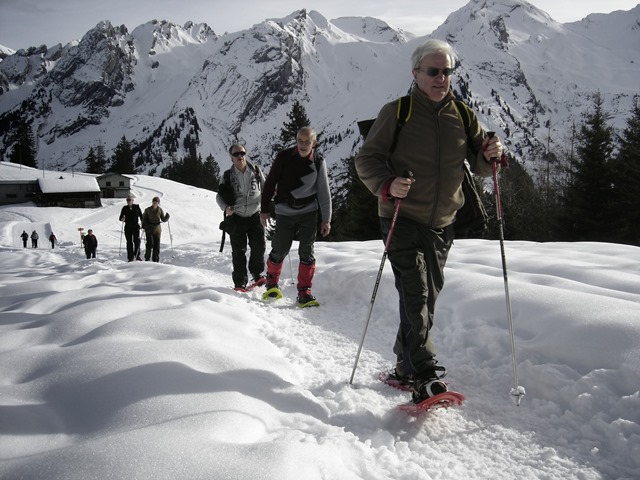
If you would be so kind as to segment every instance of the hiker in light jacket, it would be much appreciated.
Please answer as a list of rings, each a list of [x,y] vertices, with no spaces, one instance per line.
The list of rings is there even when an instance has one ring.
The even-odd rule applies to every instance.
[[[233,266],[232,277],[236,289],[242,290],[246,288],[248,281],[247,269],[251,273],[254,285],[259,286],[264,285],[266,281],[263,274],[265,266],[264,256],[266,247],[264,228],[260,221],[260,212],[261,196],[265,179],[261,170],[247,159],[246,148],[241,144],[233,144],[229,149],[229,154],[233,165],[230,169],[224,172],[223,177],[216,200],[220,208],[224,211],[225,219],[225,231],[229,234],[232,250],[232,262]],[[247,245],[250,249],[249,263],[247,267]]]
[[[160,206],[160,197],[154,197],[152,201],[152,205],[146,208],[143,214],[142,221],[142,225],[145,231],[146,241],[145,261],[149,261],[150,259],[154,262],[159,262],[161,231],[161,223],[168,221],[170,217],[169,213],[165,213]]]

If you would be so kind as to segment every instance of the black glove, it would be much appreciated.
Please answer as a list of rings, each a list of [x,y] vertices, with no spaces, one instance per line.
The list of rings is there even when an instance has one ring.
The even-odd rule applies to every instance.
[[[165,217],[167,221],[168,219],[169,221],[170,216],[169,212],[168,214],[167,212]]]

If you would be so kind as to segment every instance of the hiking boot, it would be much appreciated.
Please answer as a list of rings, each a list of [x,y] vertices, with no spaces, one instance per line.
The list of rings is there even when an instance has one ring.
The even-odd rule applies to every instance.
[[[413,403],[417,404],[431,397],[448,391],[448,385],[441,380],[446,374],[446,368],[441,366],[434,366],[433,369],[415,376],[413,380],[413,390],[412,399]]]
[[[379,378],[382,382],[394,388],[404,391],[409,391],[413,392],[413,381],[411,377],[401,374],[397,368],[393,369],[389,369],[381,372]]]
[[[260,275],[256,277],[255,276],[254,283],[256,287],[266,285],[267,281],[265,276],[264,275]]]
[[[142,261],[142,259],[139,255],[136,257],[136,261]]]
[[[446,383],[438,379],[433,379],[431,380],[427,380],[421,383],[414,384],[414,391],[412,394],[412,401],[414,404],[418,404],[427,399],[437,395],[448,391],[448,387]]]
[[[310,290],[303,290],[298,292],[297,303],[300,305],[305,305],[316,301],[316,298],[312,295],[311,294]]]
[[[394,368],[393,370],[388,372],[387,377],[389,380],[399,385],[408,386],[412,385],[413,381],[411,377],[399,373],[398,369]]]

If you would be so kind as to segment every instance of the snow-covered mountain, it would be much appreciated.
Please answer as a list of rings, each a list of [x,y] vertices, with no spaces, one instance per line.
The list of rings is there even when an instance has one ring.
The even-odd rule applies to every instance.
[[[116,27],[104,20],[77,42],[51,47],[33,47],[13,53],[5,49],[0,62],[0,158],[6,159],[15,140],[14,132],[20,117],[28,121],[38,142],[37,160],[48,168],[82,168],[89,148],[101,142],[109,155],[123,135],[133,144],[142,172],[158,173],[163,163],[183,155],[188,145],[197,144],[198,154],[224,160],[226,145],[235,140],[244,141],[260,163],[269,164],[272,145],[295,100],[302,102],[315,128],[323,133],[325,154],[330,164],[355,153],[360,141],[356,121],[375,116],[383,103],[404,94],[411,84],[410,54],[424,38],[393,29],[380,20],[366,17],[328,20],[316,11],[300,10],[283,19],[268,19],[246,30],[218,36],[205,24],[188,23],[182,26],[155,19],[129,32],[125,26]],[[569,128],[591,104],[591,94],[601,92],[618,128],[623,126],[640,77],[640,5],[629,11],[590,15],[578,23],[560,24],[524,0],[473,0],[453,14],[430,36],[450,41],[459,53],[462,62],[453,81],[455,90],[476,109],[485,125],[501,134],[510,150],[526,162],[535,157],[534,150],[548,144],[562,147]]]

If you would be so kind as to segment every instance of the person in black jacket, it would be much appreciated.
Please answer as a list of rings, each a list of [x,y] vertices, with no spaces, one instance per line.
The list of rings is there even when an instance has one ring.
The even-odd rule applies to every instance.
[[[320,154],[314,148],[318,140],[315,131],[309,127],[303,127],[297,131],[296,146],[280,151],[277,155],[265,181],[261,204],[261,222],[265,229],[270,221],[270,200],[275,197],[276,228],[272,240],[272,248],[267,261],[267,290],[262,298],[279,298],[283,296],[278,286],[283,261],[289,252],[296,234],[299,241],[298,251],[299,261],[297,289],[298,293],[297,302],[300,307],[319,305],[311,292],[315,268],[314,245],[318,228],[318,216],[320,216],[320,235],[327,236],[330,232],[330,226],[332,211],[330,190],[326,165]]]
[[[97,239],[93,233],[92,229],[89,229],[87,235],[83,239],[84,247],[87,260],[91,258],[96,258],[96,252],[98,244]]]
[[[124,223],[124,232],[127,245],[127,256],[129,263],[135,259],[141,262],[140,251],[140,225],[138,220],[142,221],[143,214],[138,204],[133,203],[134,197],[130,195],[126,198],[127,205],[121,209],[119,220]]]

